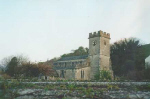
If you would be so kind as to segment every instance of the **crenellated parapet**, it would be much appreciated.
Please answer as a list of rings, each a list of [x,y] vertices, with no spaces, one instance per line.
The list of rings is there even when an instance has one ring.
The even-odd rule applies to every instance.
[[[110,38],[110,34],[102,31],[100,30],[101,31],[90,33],[89,34],[89,38],[99,37],[103,37],[111,39]]]

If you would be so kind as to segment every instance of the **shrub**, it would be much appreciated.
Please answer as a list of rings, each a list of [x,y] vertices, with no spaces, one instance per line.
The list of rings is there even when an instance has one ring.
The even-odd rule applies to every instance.
[[[111,80],[111,75],[109,71],[102,70],[101,72],[100,70],[100,79],[103,80]]]
[[[146,69],[144,71],[144,76],[146,80],[150,80],[150,75],[149,77],[150,73],[150,68]]]
[[[73,90],[76,86],[74,84],[70,84],[67,86],[69,90]]]
[[[100,74],[98,73],[94,76],[95,80],[99,80],[100,78]]]
[[[5,79],[10,79],[12,77],[8,76],[10,75],[4,74],[1,76]]]
[[[5,80],[1,82],[0,85],[0,89],[5,90],[7,90],[9,87],[8,81],[6,80]]]

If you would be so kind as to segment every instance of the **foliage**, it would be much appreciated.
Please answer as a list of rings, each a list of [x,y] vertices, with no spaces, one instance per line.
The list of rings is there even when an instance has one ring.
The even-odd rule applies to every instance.
[[[13,77],[14,75],[15,77],[16,71],[15,69],[18,65],[17,57],[13,57],[9,63],[8,64],[6,69],[6,73],[9,75]]]
[[[19,76],[20,72],[20,68],[22,65],[24,63],[28,61],[28,58],[22,55],[18,55],[20,56],[10,56],[5,58],[1,61],[1,65],[4,67],[4,72],[8,74],[8,75],[12,77],[16,77]]]
[[[1,82],[0,85],[0,89],[5,90],[7,90],[9,86],[8,83],[8,82],[9,81],[5,80]]]
[[[140,81],[144,79],[145,79],[144,74],[144,70],[140,71],[136,70],[137,71],[132,71],[128,72],[127,76],[126,77],[127,80],[131,80]]]
[[[30,61],[29,60],[27,57],[28,56],[20,55],[16,55],[14,56],[10,56],[6,57],[1,60],[1,64],[0,65],[4,67],[8,67],[7,66],[10,62],[12,59],[12,58],[16,57],[17,58],[17,62],[20,64]]]
[[[70,90],[73,90],[76,86],[74,84],[70,84],[66,87]]]
[[[121,76],[127,76],[127,74],[131,71],[140,70],[144,69],[143,60],[142,61],[143,55],[142,57],[143,53],[140,49],[141,45],[139,40],[135,38],[127,38],[129,39],[124,39],[114,43],[115,44],[111,45],[111,56],[112,64],[112,68],[114,72],[114,75]]]
[[[146,69],[144,71],[144,76],[146,80],[150,80],[150,68]]]
[[[100,78],[100,73],[98,73],[94,76],[95,80],[99,80]]]
[[[43,63],[39,63],[38,66],[39,72],[43,74],[44,75],[48,75],[52,72],[53,72],[51,67],[48,65]]]
[[[119,86],[117,85],[112,85],[108,84],[107,87],[108,90],[119,90]]]
[[[26,63],[22,65],[22,69],[21,70],[24,76],[27,77],[37,77],[40,73],[40,72],[38,68],[37,64],[28,62],[29,63]]]
[[[145,85],[137,86],[136,85],[137,90],[139,90],[150,91],[150,84]]]
[[[111,75],[109,71],[101,70],[100,73],[100,79],[103,80],[111,80]]]
[[[41,74],[45,76],[47,76],[53,73],[53,71],[49,65],[43,63],[39,63],[37,64],[28,62],[28,63],[23,64],[22,69],[21,69],[23,74],[24,74],[25,77],[37,77]]]
[[[60,57],[63,57],[76,56],[84,55],[88,55],[88,53],[89,49],[87,48],[85,48],[81,46],[77,49],[76,50],[72,50],[73,52],[72,53],[64,54]]]
[[[2,77],[5,79],[10,79],[11,77],[10,76],[6,74],[2,74]]]
[[[125,79],[130,80],[140,81],[145,80],[150,80],[150,75],[149,77],[150,73],[150,68],[146,68],[148,69],[140,70],[136,70],[128,72],[127,77],[126,75]]]
[[[22,55],[19,56],[12,56],[5,58],[1,61],[1,66],[5,67],[4,71],[1,74],[3,73],[3,77],[5,78],[9,78],[9,76],[15,78],[21,78],[25,77],[23,78],[32,77],[37,77],[40,75],[38,74],[49,75],[52,73],[52,69],[51,68],[48,64],[41,63],[35,64],[37,63],[32,63],[28,61],[28,58],[27,58]]]

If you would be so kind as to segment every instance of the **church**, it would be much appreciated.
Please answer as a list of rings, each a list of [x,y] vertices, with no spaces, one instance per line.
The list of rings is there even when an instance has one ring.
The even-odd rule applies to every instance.
[[[79,56],[63,57],[58,60],[55,62],[54,63],[54,68],[58,74],[60,78],[68,79],[73,80],[90,80],[95,79],[95,76],[98,75],[103,70],[110,72],[112,74],[113,74],[112,72],[110,56],[110,34],[102,31],[100,29],[100,31],[92,33],[89,33],[89,51],[88,55]]]

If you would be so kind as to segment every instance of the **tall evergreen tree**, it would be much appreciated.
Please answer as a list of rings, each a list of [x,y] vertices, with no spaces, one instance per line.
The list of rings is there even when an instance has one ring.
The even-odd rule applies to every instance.
[[[13,77],[13,75],[14,77],[16,72],[15,69],[18,65],[17,57],[13,57],[9,63],[8,64],[6,68],[6,73],[11,76]]]
[[[126,76],[129,71],[132,71],[137,69],[137,65],[136,67],[137,63],[136,64],[137,60],[141,60],[139,59],[140,57],[138,53],[138,50],[141,45],[139,40],[135,38],[127,38],[129,39],[124,39],[114,43],[115,44],[111,45],[111,53],[112,67],[115,75],[120,76]]]

